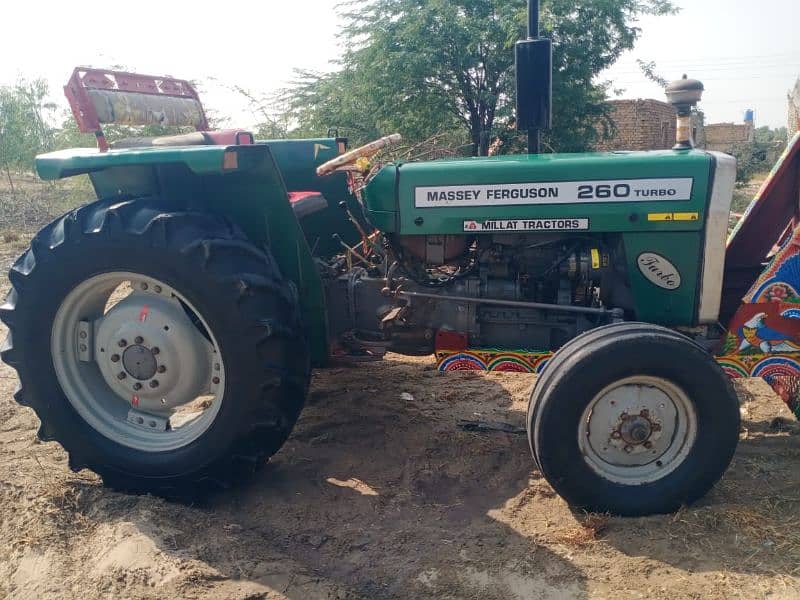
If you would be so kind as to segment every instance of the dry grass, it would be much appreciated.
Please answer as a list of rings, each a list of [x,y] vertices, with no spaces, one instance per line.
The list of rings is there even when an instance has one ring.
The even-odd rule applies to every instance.
[[[684,509],[675,514],[672,521],[675,526],[670,533],[688,548],[697,544],[709,546],[709,550],[718,553],[725,553],[727,548],[719,544],[709,545],[708,539],[727,537],[734,545],[749,549],[746,558],[738,563],[739,568],[748,567],[794,575],[800,574],[800,520],[797,516],[796,507],[797,499],[774,497],[765,498],[758,506],[714,506],[696,509]]]
[[[15,174],[13,192],[6,178],[0,178],[0,235],[5,243],[9,243],[28,238],[45,224],[75,207],[93,200],[95,196],[87,176],[80,176],[53,182],[43,182],[35,174]]]
[[[735,213],[742,213],[750,203],[766,178],[768,173],[756,173],[746,184],[738,185],[734,190],[733,198],[731,206],[731,211]]]
[[[578,526],[563,532],[557,536],[558,541],[571,546],[582,547],[595,542],[599,540],[607,529],[612,515],[605,513],[585,513],[583,517],[579,519]]]

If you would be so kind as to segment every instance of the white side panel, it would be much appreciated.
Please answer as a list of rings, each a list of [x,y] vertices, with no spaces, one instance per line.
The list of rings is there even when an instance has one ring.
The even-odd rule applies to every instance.
[[[422,186],[415,188],[415,208],[499,206],[586,203],[676,201],[687,201],[691,199],[693,184],[692,178],[641,179],[516,183],[509,184]]]
[[[698,322],[706,324],[718,321],[722,289],[725,258],[725,251],[730,209],[736,176],[736,158],[720,152],[708,152],[715,157],[716,163],[711,198],[706,219],[704,247],[704,260],[700,290],[700,297],[698,313]]]

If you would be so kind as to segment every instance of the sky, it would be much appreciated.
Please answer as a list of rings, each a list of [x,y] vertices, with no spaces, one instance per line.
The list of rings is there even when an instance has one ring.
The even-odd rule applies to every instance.
[[[201,92],[205,104],[230,119],[229,126],[250,126],[258,119],[247,109],[247,101],[231,88],[238,85],[260,96],[281,89],[292,79],[293,69],[328,70],[340,51],[336,33],[340,24],[334,7],[340,0],[240,0],[212,4],[206,1],[148,0],[120,4],[93,0],[69,1],[22,0],[4,3],[0,33],[0,85],[11,84],[19,77],[43,77],[50,83],[53,99],[66,106],[60,91],[75,65],[102,67],[122,66],[129,70],[204,81]],[[701,106],[708,122],[741,122],[745,108],[755,110],[756,125],[786,126],[786,93],[800,74],[800,5],[797,0],[673,0],[682,9],[676,16],[643,18],[639,24],[643,32],[636,47],[600,76],[624,91],[619,98],[663,98],[662,90],[643,76],[635,60],[655,61],[657,73],[670,80],[685,73],[704,82],[706,90]]]

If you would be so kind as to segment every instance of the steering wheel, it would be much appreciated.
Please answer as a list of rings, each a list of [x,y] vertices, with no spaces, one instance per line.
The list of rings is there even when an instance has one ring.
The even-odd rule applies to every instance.
[[[378,139],[344,153],[318,166],[316,172],[318,176],[325,176],[330,174],[339,168],[356,162],[359,158],[372,156],[380,150],[386,148],[393,146],[400,142],[403,137],[399,134],[395,133]]]

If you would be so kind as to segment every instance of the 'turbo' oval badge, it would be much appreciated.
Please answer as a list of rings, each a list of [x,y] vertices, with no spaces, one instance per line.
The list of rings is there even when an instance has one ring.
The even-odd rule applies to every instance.
[[[681,281],[681,277],[677,268],[668,260],[664,257],[656,253],[650,252],[643,252],[637,256],[637,265],[643,276],[655,285],[664,289],[674,290],[680,287]]]

